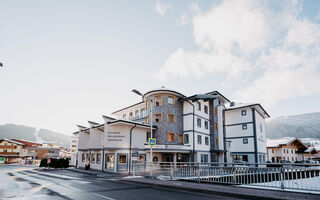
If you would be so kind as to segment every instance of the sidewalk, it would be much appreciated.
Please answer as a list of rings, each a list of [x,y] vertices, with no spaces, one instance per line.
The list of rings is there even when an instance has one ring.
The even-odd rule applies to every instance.
[[[216,184],[208,184],[198,183],[179,181],[169,181],[165,180],[149,179],[141,177],[130,177],[132,178],[123,179],[119,180],[123,182],[128,182],[146,185],[151,185],[155,187],[174,189],[202,193],[219,195],[231,197],[235,197],[249,199],[284,199],[291,200],[295,199],[299,200],[304,199],[308,200],[311,199],[320,199],[320,195],[312,194],[291,192],[283,191],[279,191],[260,189],[247,188],[232,186]]]
[[[123,177],[128,176],[127,172],[126,174],[122,174],[110,172],[104,172],[96,170],[94,170],[88,169],[90,170],[81,169],[73,167],[69,167],[69,168],[66,169],[72,171],[80,173],[82,173],[90,175],[95,175],[99,177]]]

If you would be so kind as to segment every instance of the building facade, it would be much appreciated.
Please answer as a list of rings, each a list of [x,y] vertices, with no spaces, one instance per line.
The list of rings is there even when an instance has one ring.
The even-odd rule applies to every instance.
[[[267,159],[266,137],[265,126],[265,119],[270,117],[260,104],[237,104],[231,103],[225,110],[225,135],[226,151],[230,153],[230,161],[234,160],[238,160],[250,163],[265,163]]]
[[[89,121],[89,127],[78,126],[79,130],[73,134],[78,136],[78,167],[84,167],[89,164],[91,168],[95,169],[117,171],[125,171],[130,170],[132,161],[139,162],[231,162],[235,159],[249,162],[265,162],[266,152],[264,119],[270,117],[260,104],[252,104],[244,106],[232,107],[226,106],[231,102],[217,91],[187,96],[176,91],[164,88],[149,91],[142,95],[142,101],[131,106],[113,112],[114,118],[103,116],[105,122],[101,124]],[[156,146],[152,148],[153,154],[151,159],[148,140],[151,136],[151,126],[153,130],[153,136],[156,140]],[[238,114],[247,109],[247,114],[244,118]],[[247,124],[247,132],[242,130],[242,124]],[[249,141],[243,144],[244,139]]]
[[[7,164],[12,163],[16,163],[20,161],[21,157],[24,157],[24,152],[23,150],[24,144],[13,140],[7,139],[1,139],[0,142],[0,163]]]

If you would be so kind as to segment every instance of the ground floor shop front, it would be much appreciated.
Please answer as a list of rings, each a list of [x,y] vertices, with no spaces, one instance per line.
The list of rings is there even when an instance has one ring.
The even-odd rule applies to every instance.
[[[97,170],[115,172],[123,172],[134,171],[133,166],[137,166],[144,167],[149,163],[151,163],[151,154],[150,150],[136,149],[132,150],[130,156],[130,150],[123,149],[121,150],[94,149],[93,149],[89,150],[79,150],[77,156],[77,168],[85,168],[90,165],[90,169]],[[152,161],[154,164],[169,163],[187,163],[192,161],[192,155],[190,151],[167,151],[163,150],[161,151],[153,151],[152,156]],[[210,161],[210,152],[195,152],[195,162],[201,162],[206,163]]]

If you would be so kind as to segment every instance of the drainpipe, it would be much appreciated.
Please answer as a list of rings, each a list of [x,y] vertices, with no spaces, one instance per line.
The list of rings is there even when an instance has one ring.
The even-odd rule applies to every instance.
[[[136,123],[130,130],[130,142],[129,146],[130,144],[129,149],[129,173],[127,174],[131,175],[131,156],[132,158],[131,154],[132,156],[131,150],[132,152],[132,130],[136,127]]]
[[[195,106],[186,99],[186,100],[193,108],[193,130],[192,128],[193,134],[193,149],[192,150],[191,161],[194,162],[194,158],[195,146],[195,136],[194,125],[195,121],[194,123],[195,119]]]
[[[255,159],[256,167],[258,167],[258,153],[257,140],[256,125],[255,110],[254,106],[253,108],[252,106],[252,110],[253,126],[254,142]]]

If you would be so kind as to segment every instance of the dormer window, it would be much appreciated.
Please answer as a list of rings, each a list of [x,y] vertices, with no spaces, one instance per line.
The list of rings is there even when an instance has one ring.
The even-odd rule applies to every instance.
[[[125,121],[126,117],[126,114],[123,114],[123,118]]]

